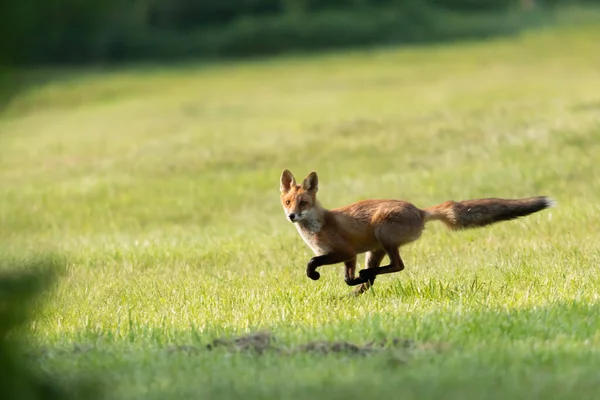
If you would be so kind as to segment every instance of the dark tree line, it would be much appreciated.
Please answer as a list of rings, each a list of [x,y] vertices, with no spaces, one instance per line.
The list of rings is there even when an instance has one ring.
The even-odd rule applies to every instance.
[[[169,60],[187,57],[213,57],[270,54],[288,50],[307,50],[368,44],[438,40],[491,35],[515,30],[516,22],[506,18],[505,14],[528,3],[544,5],[565,4],[578,2],[599,3],[599,0],[101,0],[4,0],[0,6],[0,29],[3,61],[12,64],[69,63],[123,61],[139,59],[158,59]]]

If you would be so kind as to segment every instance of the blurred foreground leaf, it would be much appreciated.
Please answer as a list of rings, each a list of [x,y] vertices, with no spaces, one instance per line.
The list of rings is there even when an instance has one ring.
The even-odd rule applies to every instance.
[[[51,288],[63,266],[62,262],[56,257],[42,257],[33,260],[23,261],[15,261],[8,265],[11,261],[1,260],[0,279],[0,391],[5,399],[25,400],[34,399],[76,399],[85,398],[92,399],[99,398],[99,391],[97,385],[86,382],[73,382],[65,384],[63,379],[39,373],[25,361],[23,355],[25,351],[20,330],[32,316],[37,307],[39,300],[43,301],[43,294]]]

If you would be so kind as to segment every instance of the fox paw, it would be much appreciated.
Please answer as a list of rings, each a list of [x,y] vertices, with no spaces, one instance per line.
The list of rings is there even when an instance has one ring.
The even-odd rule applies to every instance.
[[[320,276],[320,273],[316,271],[307,271],[307,276],[311,279],[317,281],[315,280],[319,280]]]
[[[359,277],[360,278],[347,278],[347,277],[343,280],[345,280],[345,283],[349,286],[356,286],[361,284],[365,282],[364,280]]]
[[[371,269],[363,269],[359,271],[359,276],[362,281],[363,279],[363,282],[374,281],[376,276],[375,272]]]

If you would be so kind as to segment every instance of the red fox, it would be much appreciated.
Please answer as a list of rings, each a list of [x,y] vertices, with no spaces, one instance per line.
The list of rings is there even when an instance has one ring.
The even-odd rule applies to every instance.
[[[350,286],[361,285],[360,291],[365,290],[372,286],[377,275],[392,273],[402,271],[405,267],[399,253],[399,248],[420,238],[427,222],[435,220],[439,220],[452,230],[457,230],[481,227],[529,215],[555,205],[554,201],[545,196],[516,199],[487,198],[457,202],[449,201],[422,210],[409,202],[398,200],[364,200],[342,207],[330,210],[323,208],[317,199],[318,179],[316,172],[311,172],[299,186],[292,173],[286,168],[282,173],[280,180],[281,203],[289,221],[295,224],[300,235],[315,254],[307,264],[306,275],[313,280],[320,279],[318,267],[340,263],[345,264],[345,282]],[[366,269],[360,270],[357,278],[355,272],[357,255],[366,252]],[[390,265],[379,266],[386,254],[390,258]]]

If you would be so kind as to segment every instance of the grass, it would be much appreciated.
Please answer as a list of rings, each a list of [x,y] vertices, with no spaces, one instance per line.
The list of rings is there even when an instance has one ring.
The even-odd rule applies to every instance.
[[[599,355],[600,173],[596,163],[600,150],[600,58],[597,27],[585,26],[536,31],[514,38],[467,44],[394,50],[369,50],[314,57],[285,57],[262,62],[72,73],[67,79],[32,87],[13,98],[0,117],[0,212],[3,267],[48,250],[65,255],[68,269],[29,328],[37,368],[52,374],[88,374],[106,382],[110,397],[126,399],[200,398],[308,398],[530,399],[596,398],[600,392],[597,370]],[[349,297],[341,266],[321,267],[321,280],[313,283],[303,273],[311,254],[284,216],[278,199],[278,180],[283,167],[300,177],[315,169],[320,175],[320,200],[329,208],[366,198],[403,198],[425,208],[449,199],[551,195],[559,206],[524,219],[477,230],[453,233],[432,222],[420,241],[402,250],[407,270],[378,279],[373,291],[357,298]],[[338,354],[253,355],[202,350],[214,338],[248,333],[267,328],[287,347],[313,340],[347,341],[359,344],[387,337],[409,338],[422,345],[444,343],[446,351],[394,349],[366,357]],[[193,346],[198,352],[173,351],[173,345]]]

